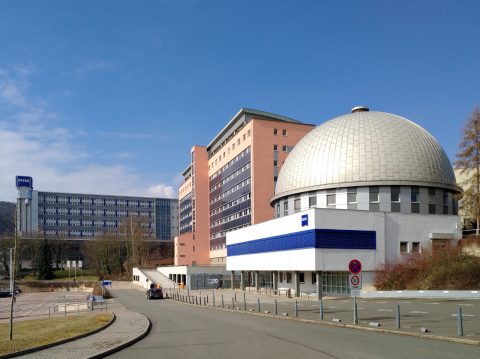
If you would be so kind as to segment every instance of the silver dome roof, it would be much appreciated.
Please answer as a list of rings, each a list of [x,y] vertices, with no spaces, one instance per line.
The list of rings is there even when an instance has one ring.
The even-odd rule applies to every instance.
[[[320,125],[307,134],[294,148],[287,158],[279,174],[272,202],[287,195],[322,189],[355,186],[384,185],[414,185],[446,188],[458,192],[454,173],[448,157],[437,141],[422,127],[402,117],[388,113],[371,111],[367,109],[337,117]]]

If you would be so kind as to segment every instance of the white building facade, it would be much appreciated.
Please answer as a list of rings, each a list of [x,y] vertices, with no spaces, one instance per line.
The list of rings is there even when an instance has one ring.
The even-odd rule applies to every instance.
[[[300,141],[287,158],[280,174],[271,204],[275,209],[276,219],[227,234],[227,270],[242,272],[242,285],[253,285],[257,287],[290,288],[297,295],[303,292],[350,294],[348,264],[354,258],[362,263],[362,280],[364,289],[372,286],[375,271],[387,264],[418,254],[427,248],[456,243],[462,234],[455,196],[460,190],[456,184],[453,170],[447,156],[436,140],[424,129],[412,122],[399,116],[381,112],[370,112],[368,108],[360,107],[347,114],[328,121],[311,131]]]

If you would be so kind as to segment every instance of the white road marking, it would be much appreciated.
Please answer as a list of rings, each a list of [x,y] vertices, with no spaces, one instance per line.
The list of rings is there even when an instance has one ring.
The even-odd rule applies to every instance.
[[[384,312],[393,312],[393,309],[386,309],[380,308],[382,309],[377,309],[377,311]]]
[[[421,311],[411,311],[408,313],[413,314],[429,314],[429,312]]]
[[[385,301],[379,301],[375,303],[379,304],[384,304],[388,302]]]
[[[431,303],[424,303],[427,304],[432,305],[436,305],[441,304],[437,302],[433,302]]]
[[[400,303],[404,304],[410,304],[413,302],[409,301],[405,301]]]
[[[472,306],[474,305],[470,303],[467,303],[463,304],[457,304],[460,306]]]
[[[462,312],[462,317],[473,317],[476,315],[472,314],[463,314]],[[455,314],[451,314],[452,317],[457,317],[457,316],[456,312]]]

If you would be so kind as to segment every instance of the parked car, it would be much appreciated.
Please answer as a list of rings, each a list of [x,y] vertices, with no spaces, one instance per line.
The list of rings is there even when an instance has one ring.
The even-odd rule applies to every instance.
[[[0,297],[11,297],[11,293],[10,289],[6,288],[8,289],[4,289],[0,290]],[[21,293],[21,290],[19,288],[15,288],[15,295],[17,295]]]
[[[154,299],[163,299],[163,292],[161,287],[155,287],[155,285],[151,284],[150,289],[149,288],[146,292],[146,298],[147,300]]]

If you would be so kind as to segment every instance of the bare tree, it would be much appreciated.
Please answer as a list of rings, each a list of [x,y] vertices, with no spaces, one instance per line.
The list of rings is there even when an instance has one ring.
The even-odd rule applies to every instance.
[[[459,151],[457,154],[457,160],[454,165],[461,173],[466,175],[466,180],[462,183],[464,190],[462,197],[462,209],[468,214],[475,217],[476,223],[476,236],[479,236],[480,210],[480,107],[476,107],[468,119],[463,130],[463,136],[459,146]]]

